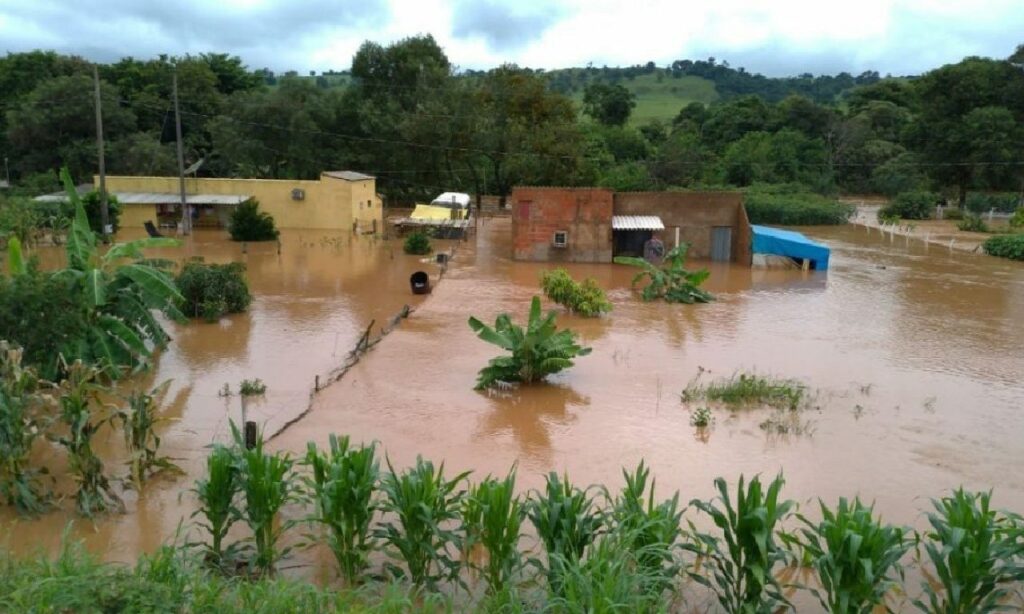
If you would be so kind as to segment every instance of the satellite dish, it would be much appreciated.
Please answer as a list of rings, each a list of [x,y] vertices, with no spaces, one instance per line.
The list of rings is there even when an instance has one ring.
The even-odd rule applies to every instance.
[[[185,169],[183,174],[188,175],[194,175],[201,167],[205,163],[205,158],[202,158],[190,166],[186,169]]]

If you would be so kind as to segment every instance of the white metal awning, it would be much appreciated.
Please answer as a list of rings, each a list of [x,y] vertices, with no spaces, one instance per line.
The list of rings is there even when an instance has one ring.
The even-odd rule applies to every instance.
[[[665,227],[660,217],[649,215],[614,215],[612,218],[612,230],[663,230]]]

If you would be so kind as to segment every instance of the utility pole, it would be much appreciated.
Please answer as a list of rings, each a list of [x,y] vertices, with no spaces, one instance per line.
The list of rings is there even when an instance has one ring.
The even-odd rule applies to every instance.
[[[105,181],[105,157],[100,87],[98,67],[94,64],[93,68],[94,84],[96,129],[98,153],[99,177],[99,191],[101,211],[101,229],[104,242],[109,242],[109,221],[108,198]]]
[[[181,234],[185,235],[189,235],[191,231],[191,216],[187,202],[184,173],[184,164],[181,123],[180,116],[178,95],[177,74],[175,69],[173,76],[173,100],[175,116],[176,145],[179,176],[180,201],[182,212],[182,221]]]

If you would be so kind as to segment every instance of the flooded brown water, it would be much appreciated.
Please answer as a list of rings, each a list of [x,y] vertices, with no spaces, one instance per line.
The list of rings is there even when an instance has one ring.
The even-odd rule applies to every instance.
[[[384,322],[406,302],[419,308],[341,380],[318,395],[312,412],[272,442],[272,447],[301,454],[310,439],[324,445],[332,431],[379,443],[397,467],[410,464],[419,453],[456,471],[503,474],[516,463],[522,489],[540,487],[547,471],[566,471],[575,482],[620,486],[622,468],[647,460],[665,497],[678,489],[683,500],[712,497],[713,478],[785,472],[787,496],[802,501],[857,495],[873,501],[888,521],[920,526],[928,498],[959,485],[996,491],[996,504],[1024,512],[1024,411],[1024,326],[1024,265],[887,237],[855,226],[805,229],[806,234],[833,247],[830,272],[762,271],[709,262],[715,303],[691,306],[641,302],[630,290],[631,268],[609,265],[570,265],[573,276],[594,276],[608,292],[616,310],[599,320],[562,315],[559,324],[577,330],[594,352],[548,383],[493,395],[472,390],[477,370],[500,351],[476,338],[465,322],[471,314],[489,322],[503,311],[522,321],[545,265],[511,262],[507,218],[484,222],[475,240],[461,248],[448,274],[425,302],[408,294],[408,274],[430,266],[402,253],[398,242],[285,232],[280,256],[273,245],[250,245],[248,253],[217,235],[197,234],[175,257],[202,254],[212,261],[246,261],[255,300],[250,312],[210,324],[171,325],[174,340],[144,384],[173,379],[163,437],[166,451],[181,460],[187,476],[149,484],[141,500],[129,500],[129,512],[76,526],[89,547],[111,559],[128,560],[168,539],[193,508],[185,492],[199,473],[206,444],[226,437],[228,416],[238,419],[238,400],[217,397],[222,384],[256,376],[268,383],[268,397],[251,410],[271,431],[304,408],[314,375],[337,365],[370,321]],[[702,367],[705,379],[750,370],[801,380],[816,392],[814,407],[799,414],[803,434],[768,433],[758,426],[773,412],[757,409],[734,413],[716,408],[716,425],[701,437],[689,423],[689,411],[678,395]],[[34,521],[19,521],[9,537],[14,548],[54,547],[70,514],[55,513]],[[119,442],[110,436],[111,455]]]

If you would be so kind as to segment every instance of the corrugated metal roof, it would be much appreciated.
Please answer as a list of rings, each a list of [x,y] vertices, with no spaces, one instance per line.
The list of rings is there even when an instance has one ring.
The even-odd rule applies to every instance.
[[[430,204],[450,207],[456,205],[462,208],[468,208],[471,201],[469,194],[463,193],[445,192],[434,199]]]
[[[322,174],[332,177],[349,181],[359,181],[373,179],[375,177],[353,171],[326,171]]]
[[[146,193],[124,192],[114,192],[110,193],[122,204],[173,204],[180,203],[180,194],[174,193]],[[193,205],[237,205],[250,199],[252,195],[238,194],[186,194],[187,203]],[[61,192],[37,197],[34,200],[41,202],[66,202],[67,198],[65,193]]]
[[[663,230],[665,227],[660,217],[648,215],[614,215],[612,218],[612,226],[613,230]]]

